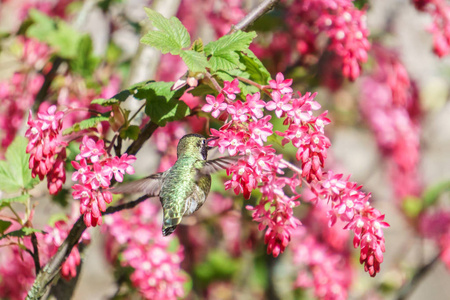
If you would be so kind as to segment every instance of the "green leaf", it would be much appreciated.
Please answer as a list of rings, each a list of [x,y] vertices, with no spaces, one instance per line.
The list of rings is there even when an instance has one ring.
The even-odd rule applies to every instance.
[[[106,99],[100,98],[98,98],[91,101],[91,104],[96,104],[107,107],[107,106],[111,106],[111,105],[119,103],[119,100],[114,98]]]
[[[197,52],[204,52],[204,46],[203,42],[201,38],[198,38],[198,39],[194,41],[191,47],[191,50],[193,50]]]
[[[151,119],[155,123],[160,126],[165,126],[169,122],[181,119],[190,114],[190,108],[184,103],[178,99],[183,95],[185,89],[183,89],[172,91],[173,82],[153,82],[141,88],[138,88],[134,96],[138,99],[146,99],[146,105],[145,112]]]
[[[202,53],[191,50],[183,50],[180,55],[190,71],[198,73],[202,73],[207,72],[205,68],[209,67],[209,63],[206,58],[204,54]]]
[[[252,41],[256,36],[256,32],[248,32],[238,31],[229,35],[225,35],[216,41],[212,42],[205,46],[204,50],[207,55],[215,56],[234,51],[245,51],[249,46]]]
[[[88,129],[97,126],[100,122],[109,120],[109,117],[103,116],[97,116],[87,119],[75,124],[71,127],[64,130],[62,134],[65,135],[71,134],[71,133],[80,131],[81,130]]]
[[[208,94],[212,95],[216,95],[217,94],[217,90],[213,89],[213,88],[206,84],[201,84],[199,85],[193,89],[188,91],[190,93],[195,96],[203,96]]]
[[[14,192],[19,190],[21,186],[20,185],[17,181],[12,172],[9,165],[6,161],[0,161],[0,190],[7,192]]]
[[[1,240],[8,237],[22,237],[30,235],[33,233],[41,232],[42,233],[44,231],[37,229],[28,227],[24,227],[19,230],[14,231],[4,234],[0,236],[0,240]]]
[[[3,235],[6,230],[12,225],[12,222],[8,221],[0,220],[0,234],[2,234]]]
[[[77,54],[70,62],[71,69],[75,72],[79,74],[86,78],[91,77],[97,67],[97,66],[100,61],[100,59],[93,54],[93,49],[91,37],[87,33],[79,39],[77,47]]]
[[[423,209],[423,204],[420,198],[412,196],[408,196],[403,199],[402,204],[403,210],[408,217],[413,218],[417,217]]]
[[[30,197],[30,195],[26,194],[24,195],[23,195],[11,198],[6,198],[0,199],[0,208],[7,206],[12,203],[20,203],[25,204]]]
[[[8,148],[5,155],[6,161],[0,161],[0,190],[8,192],[14,192],[20,189],[32,189],[39,181],[38,177],[35,179],[31,177],[31,171],[28,166],[28,163],[30,155],[26,153],[26,149],[28,141],[25,137],[17,136]]]
[[[436,203],[437,199],[438,200],[439,196],[445,192],[450,191],[450,181],[443,181],[445,182],[440,182],[427,188],[423,193],[422,197],[424,204],[425,208],[431,206]]]
[[[245,71],[249,76],[248,78],[257,83],[264,85],[268,84],[269,80],[271,80],[270,74],[266,68],[262,63],[250,49],[243,51],[243,53],[239,53],[240,58],[240,62],[245,66]]]
[[[120,136],[122,139],[129,138],[133,140],[137,140],[138,136],[139,136],[140,130],[139,126],[134,125],[130,125],[132,126],[129,126],[125,129],[120,131]]]
[[[27,30],[27,36],[35,38],[44,42],[50,34],[56,30],[56,23],[53,19],[46,15],[35,9],[33,9],[28,12],[30,17],[34,23]]]
[[[182,49],[188,47],[190,44],[190,37],[188,31],[176,17],[172,17],[168,20],[164,16],[157,12],[148,8],[144,8],[148,16],[154,27],[159,30],[150,31],[141,39],[141,43],[147,44],[160,50],[163,54],[168,53],[175,55],[179,55]]]
[[[50,218],[48,222],[49,226],[54,227],[56,222],[61,221],[61,220],[64,221],[68,222],[69,220],[66,214],[62,213],[51,214]]]
[[[211,57],[209,61],[211,68],[212,71],[221,70],[226,71],[234,69],[239,68],[240,65],[239,56],[237,52],[225,52],[223,53],[218,53]]]

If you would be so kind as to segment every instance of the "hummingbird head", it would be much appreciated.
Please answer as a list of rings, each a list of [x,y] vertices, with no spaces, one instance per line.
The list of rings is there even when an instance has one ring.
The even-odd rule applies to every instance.
[[[207,144],[207,139],[203,136],[199,134],[193,134],[188,134],[182,137],[179,141],[177,148],[177,157],[179,158],[184,155],[195,156],[199,156],[200,159],[207,160],[207,153],[209,148]]]

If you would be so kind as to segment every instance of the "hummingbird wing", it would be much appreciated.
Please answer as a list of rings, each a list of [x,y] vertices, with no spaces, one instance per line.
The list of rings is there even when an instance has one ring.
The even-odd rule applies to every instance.
[[[149,196],[158,196],[162,185],[162,180],[164,176],[164,172],[154,174],[142,179],[122,184],[109,190],[111,193],[118,194],[124,193],[127,194],[140,193],[144,193]]]
[[[243,157],[238,155],[239,156],[228,157],[224,157],[216,159],[211,160],[207,160],[204,165],[199,171],[201,174],[206,175],[213,173],[222,169],[226,169],[237,162],[237,161]]]

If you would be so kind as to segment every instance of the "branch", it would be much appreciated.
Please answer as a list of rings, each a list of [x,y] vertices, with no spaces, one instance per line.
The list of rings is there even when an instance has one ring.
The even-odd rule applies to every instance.
[[[419,284],[420,280],[422,280],[428,273],[431,269],[439,260],[441,253],[439,253],[429,262],[418,269],[409,282],[405,283],[400,289],[397,294],[396,300],[403,300],[407,298],[415,289]]]
[[[140,149],[143,145],[151,136],[158,127],[158,125],[151,121],[145,125],[138,137],[128,148],[125,152],[131,155],[135,155]]]
[[[42,296],[46,294],[51,285],[51,283],[59,271],[62,264],[70,254],[73,248],[79,241],[84,231],[87,228],[85,224],[82,216],[80,216],[73,226],[66,239],[58,249],[57,253],[56,253],[38,275],[34,283],[27,296],[27,300],[41,299]],[[119,205],[110,207],[105,211],[104,215],[111,214],[126,209],[134,208],[134,207],[148,198],[149,196],[145,195],[133,201]]]
[[[37,238],[35,233],[32,233],[31,237],[31,241],[33,246],[33,252],[32,256],[34,261],[36,274],[38,274],[40,270],[40,260],[39,255]]]
[[[244,30],[246,29],[251,25],[260,17],[265,14],[269,11],[272,10],[279,0],[266,0],[261,3],[242,19],[239,23],[232,27],[228,34],[231,34],[239,30]]]

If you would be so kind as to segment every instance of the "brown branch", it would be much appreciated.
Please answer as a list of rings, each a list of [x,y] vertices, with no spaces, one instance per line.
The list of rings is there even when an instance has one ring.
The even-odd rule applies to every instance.
[[[131,155],[135,155],[140,149],[143,145],[151,136],[154,132],[159,126],[153,122],[151,120],[150,122],[146,124],[139,135],[138,139],[133,142],[128,148],[125,152]]]
[[[31,237],[31,241],[33,246],[33,251],[32,255],[34,262],[35,266],[35,270],[36,274],[38,274],[40,270],[40,261],[38,247],[38,243],[37,238],[35,233],[32,233]]]
[[[280,1],[278,0],[266,0],[261,3],[248,14],[243,18],[241,20],[239,23],[232,27],[228,34],[231,34],[239,30],[245,30],[250,26],[260,17],[265,14],[269,11],[273,9],[275,5]]]
[[[397,295],[396,299],[399,300],[403,300],[405,299],[418,287],[420,280],[424,279],[425,277],[432,268],[439,260],[441,253],[439,253],[430,261],[417,270],[411,279],[411,280],[406,283],[401,287],[397,293]]]

